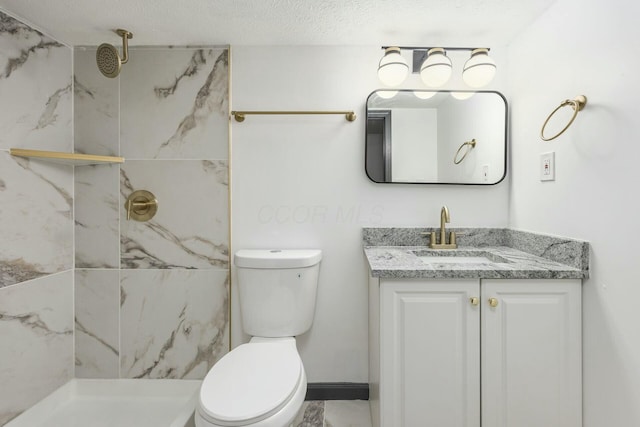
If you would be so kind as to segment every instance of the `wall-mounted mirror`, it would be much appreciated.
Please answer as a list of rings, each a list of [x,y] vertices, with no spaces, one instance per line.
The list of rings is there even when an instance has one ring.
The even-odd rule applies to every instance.
[[[367,119],[366,128],[365,170],[371,180],[378,183],[426,183],[490,185],[499,183],[506,176],[507,136],[507,106],[505,98],[496,91],[479,91],[377,90],[368,96],[366,108]]]

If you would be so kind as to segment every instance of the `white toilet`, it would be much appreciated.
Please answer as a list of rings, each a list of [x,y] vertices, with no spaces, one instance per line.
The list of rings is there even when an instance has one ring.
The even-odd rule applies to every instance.
[[[301,407],[305,397],[307,385],[304,367],[297,351],[295,337],[309,330],[312,324],[315,308],[319,266],[322,255],[321,250],[239,250],[234,257],[237,273],[240,306],[244,331],[253,337],[249,343],[238,346],[216,363],[206,376],[201,387],[195,415],[196,427],[244,426],[255,427],[280,427],[289,426]]]

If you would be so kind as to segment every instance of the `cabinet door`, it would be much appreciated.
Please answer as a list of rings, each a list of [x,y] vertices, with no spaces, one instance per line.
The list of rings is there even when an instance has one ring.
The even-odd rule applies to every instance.
[[[482,301],[481,310],[482,336],[482,425],[488,427],[580,427],[581,423],[581,280],[483,280],[481,285]],[[497,305],[493,308],[488,302],[489,298],[495,298]]]
[[[384,280],[381,285],[381,376],[380,380],[381,426],[389,427],[478,427],[480,422],[479,343],[479,306],[471,304],[470,298],[479,296],[479,280],[446,280],[430,281],[405,279],[396,281]]]

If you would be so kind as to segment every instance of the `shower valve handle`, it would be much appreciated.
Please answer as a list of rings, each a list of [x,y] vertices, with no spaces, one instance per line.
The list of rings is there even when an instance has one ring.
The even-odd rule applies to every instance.
[[[127,212],[127,220],[133,219],[139,221],[148,221],[156,214],[158,207],[158,202],[155,196],[151,192],[144,190],[133,191],[125,203],[125,207]]]

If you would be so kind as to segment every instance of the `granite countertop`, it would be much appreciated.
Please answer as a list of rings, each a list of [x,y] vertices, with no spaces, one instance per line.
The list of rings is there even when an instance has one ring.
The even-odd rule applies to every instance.
[[[403,242],[418,243],[415,239],[426,239],[422,235],[425,229],[414,229],[366,228],[364,232],[364,251],[373,277],[386,278],[458,278],[503,279],[578,279],[587,278],[589,274],[589,247],[587,242],[507,229],[458,229],[465,239],[459,238],[457,249],[452,250],[440,249],[431,249],[426,245],[403,246],[399,240]],[[460,263],[449,258],[457,254],[463,256]],[[471,260],[467,257],[482,257],[488,260]],[[442,262],[438,262],[437,257],[448,257]],[[422,260],[419,256],[429,256],[430,260]]]

